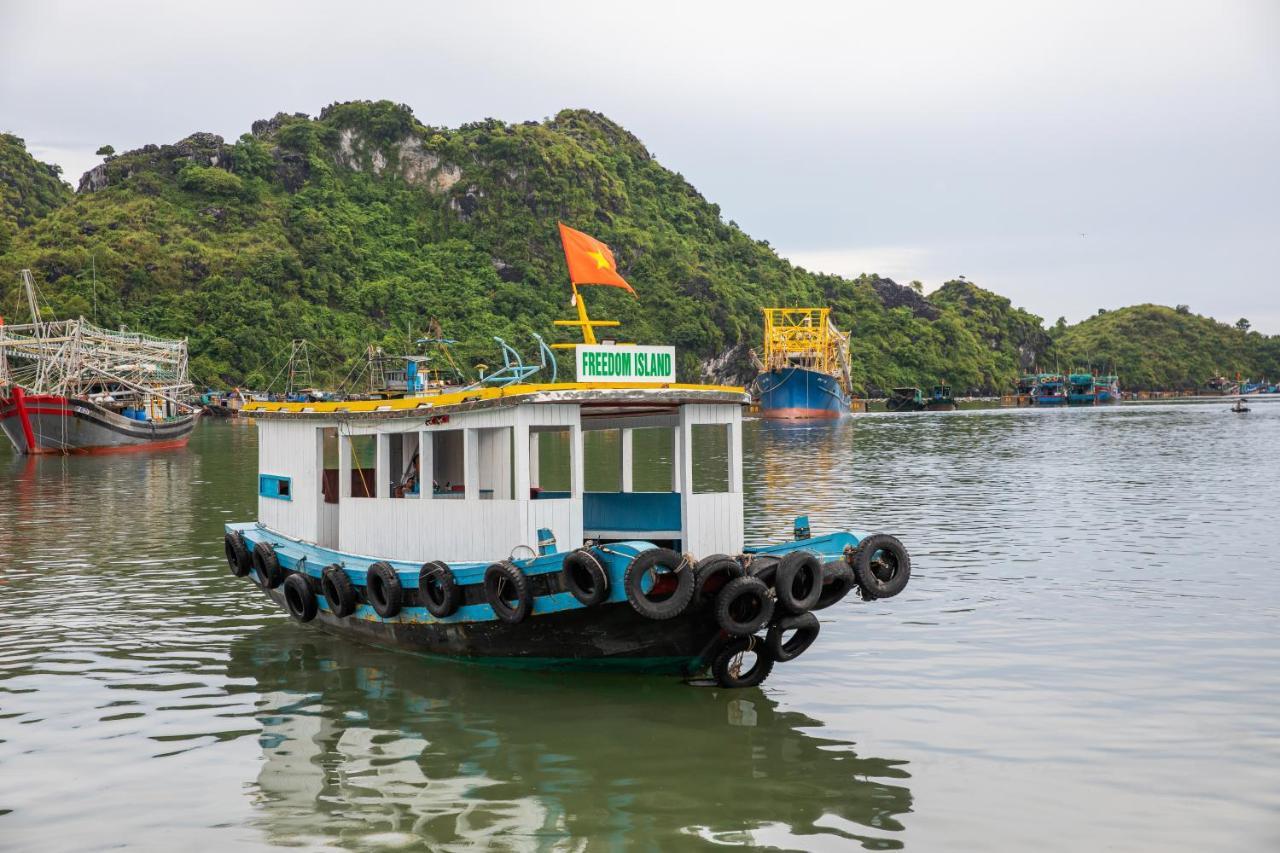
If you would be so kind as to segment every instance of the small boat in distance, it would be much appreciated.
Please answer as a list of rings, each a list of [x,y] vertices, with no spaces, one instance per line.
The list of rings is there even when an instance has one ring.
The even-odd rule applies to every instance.
[[[958,409],[949,384],[934,385],[925,401],[925,411],[953,411]]]
[[[1236,413],[1248,413],[1250,410],[1246,403],[1245,399],[1242,397],[1232,406],[1231,412]]]
[[[0,427],[20,454],[95,452],[184,446],[197,422],[199,409],[183,401],[192,389],[187,377],[187,340],[164,340],[135,332],[105,330],[85,320],[43,321],[30,270],[21,271],[32,318],[29,324],[6,326],[0,320]]]
[[[1048,406],[1065,405],[1067,401],[1067,396],[1065,380],[1061,374],[1051,373],[1044,373],[1037,376],[1036,383],[1032,398],[1034,404],[1040,406]]]
[[[1114,403],[1120,401],[1121,396],[1118,376],[1114,374],[1108,374],[1095,377],[1096,403]]]
[[[764,356],[752,354],[759,372],[752,385],[761,416],[772,418],[801,419],[810,418],[838,418],[851,412],[851,383],[848,335],[839,331],[831,320],[829,308],[764,308]]]
[[[1067,402],[1071,405],[1094,405],[1097,401],[1097,395],[1094,376],[1090,373],[1079,372],[1068,375],[1067,394]]]
[[[886,407],[887,411],[896,413],[901,412],[915,412],[922,411],[925,407],[926,403],[921,389],[914,387],[901,387],[892,389],[892,394],[886,399]]]

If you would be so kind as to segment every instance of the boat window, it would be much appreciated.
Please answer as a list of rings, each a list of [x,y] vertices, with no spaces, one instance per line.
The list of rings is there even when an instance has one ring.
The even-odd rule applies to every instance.
[[[476,429],[476,447],[478,455],[478,497],[482,500],[510,500],[513,495],[513,429],[509,427]]]
[[[669,427],[646,427],[634,429],[632,439],[632,478],[633,490],[637,492],[672,492],[674,470],[674,454],[676,429]]]
[[[530,477],[531,497],[535,499],[570,498],[572,491],[572,430],[568,427],[533,427],[530,431]]]
[[[729,491],[730,474],[729,469],[729,424],[693,424],[691,428],[692,456],[692,484],[694,493],[724,493]]]
[[[339,502],[339,479],[340,471],[338,433],[336,428],[322,428],[319,430],[321,447],[321,469],[320,486],[324,503],[335,504]]]
[[[391,434],[386,437],[389,445],[388,452],[389,467],[392,477],[390,494],[392,498],[416,498],[421,495],[420,472],[419,437],[417,432]]]
[[[429,433],[432,443],[432,496],[436,498],[463,498],[465,494],[464,437],[464,430],[442,430]]]
[[[351,494],[353,498],[365,498],[376,497],[378,477],[377,466],[377,435],[348,435],[351,458]]]
[[[583,441],[585,490],[589,492],[620,492],[622,488],[621,463],[621,438],[619,429],[584,430]]]

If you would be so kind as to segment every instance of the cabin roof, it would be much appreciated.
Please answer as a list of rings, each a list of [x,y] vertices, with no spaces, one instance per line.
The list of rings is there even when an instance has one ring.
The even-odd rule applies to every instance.
[[[398,418],[419,416],[424,413],[439,414],[515,406],[522,403],[568,403],[610,405],[653,405],[672,406],[687,403],[719,403],[744,405],[750,402],[744,388],[737,386],[706,385],[671,383],[538,383],[462,390],[392,399],[326,402],[249,402],[243,408],[243,413],[259,418],[272,419]]]

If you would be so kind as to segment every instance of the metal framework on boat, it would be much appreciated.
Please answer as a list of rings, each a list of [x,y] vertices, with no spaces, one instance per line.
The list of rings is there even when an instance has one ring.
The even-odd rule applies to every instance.
[[[85,320],[42,321],[30,270],[21,271],[33,322],[7,326],[0,320],[0,388],[19,386],[29,393],[92,398],[97,395],[110,395],[114,403],[163,398],[189,409],[181,399],[193,389],[188,379],[187,339],[167,340],[136,332],[105,330]]]
[[[829,308],[764,308],[764,351],[759,367],[763,370],[779,370],[792,367],[805,368],[836,377],[848,392],[850,385],[849,335],[839,331],[831,320]]]

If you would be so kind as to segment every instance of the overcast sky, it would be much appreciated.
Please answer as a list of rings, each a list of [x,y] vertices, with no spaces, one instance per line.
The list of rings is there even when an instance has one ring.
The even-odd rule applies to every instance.
[[[206,130],[233,140],[257,119],[282,111],[313,113],[335,100],[384,98],[409,104],[423,123],[449,125],[490,116],[512,121],[544,118],[567,106],[601,110],[640,137],[665,165],[682,173],[745,230],[805,267],[848,275],[875,272],[932,287],[960,274],[1053,321],[1140,302],[1181,303],[1225,321],[1247,316],[1258,330],[1280,334],[1280,0],[1195,2],[735,3],[365,2],[70,2],[0,0],[0,128],[23,136],[38,157],[61,164],[73,183],[103,143],[122,150]]]

